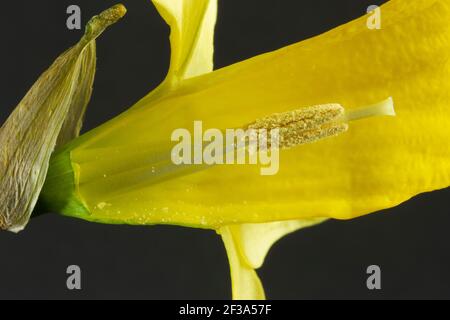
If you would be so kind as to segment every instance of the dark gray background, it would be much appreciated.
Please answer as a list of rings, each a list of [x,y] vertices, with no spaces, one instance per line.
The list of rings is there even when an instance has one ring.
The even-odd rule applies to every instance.
[[[0,232],[0,298],[50,298],[77,299],[81,298],[224,299],[231,297],[226,255],[219,237],[212,232],[174,227],[136,227],[93,224],[54,215],[46,215],[32,220],[27,229],[18,235]],[[446,203],[450,194],[448,189],[417,197],[396,208],[348,222],[331,221],[323,225],[296,233],[285,238],[274,247],[260,272],[269,298],[278,299],[319,298],[450,298],[450,217]],[[85,123],[85,130],[99,125],[127,108],[157,85],[164,77],[169,61],[168,29],[148,0],[124,1],[129,10],[127,17],[103,35],[98,42],[98,70],[94,92]],[[363,14],[369,5],[384,2],[371,0],[294,0],[284,1],[262,0],[221,0],[216,40],[216,66],[221,67],[320,33]],[[116,1],[96,0],[48,0],[32,1],[16,0],[3,3],[0,18],[1,49],[0,100],[2,122],[36,79],[59,54],[79,39],[82,31],[68,31],[65,26],[67,5],[78,4],[82,9],[84,24],[91,16],[112,5]],[[80,265],[83,272],[83,291],[71,292],[65,288],[66,267],[72,264]],[[373,263],[382,267],[382,291],[373,292],[367,291],[365,269]]]

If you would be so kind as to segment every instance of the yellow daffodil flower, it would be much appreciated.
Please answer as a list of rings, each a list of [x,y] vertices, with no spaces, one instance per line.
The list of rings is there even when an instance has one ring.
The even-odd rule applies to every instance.
[[[367,15],[319,36],[218,70],[213,71],[213,39],[217,10],[217,0],[152,0],[171,29],[172,58],[167,78],[159,87],[123,114],[69,143],[53,156],[41,199],[49,210],[94,222],[137,225],[170,224],[216,230],[222,237],[229,257],[234,299],[264,299],[265,293],[255,270],[261,266],[271,245],[286,234],[331,218],[349,219],[397,205],[420,193],[448,187],[450,183],[450,2],[446,0],[392,0],[382,6],[382,30],[373,30],[367,27]],[[201,120],[205,128],[246,128],[251,124],[266,128],[273,125],[284,130],[286,144],[280,146],[280,166],[277,175],[262,176],[257,165],[217,165],[198,169],[172,164],[170,156],[174,143],[171,139],[172,132],[181,127],[192,131],[195,120]],[[391,96],[395,104],[396,117],[368,117],[374,115],[393,115],[392,103]],[[328,116],[331,111],[340,109],[343,117]]]

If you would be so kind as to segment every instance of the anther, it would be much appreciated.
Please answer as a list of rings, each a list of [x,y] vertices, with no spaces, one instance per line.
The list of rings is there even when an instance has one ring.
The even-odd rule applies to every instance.
[[[394,106],[392,98],[388,98],[382,102],[372,105],[347,111],[339,104],[326,104],[302,108],[282,113],[276,113],[266,117],[257,120],[245,127],[250,131],[257,132],[260,130],[265,130],[269,132],[274,129],[278,129],[278,148],[285,149],[295,147],[299,145],[316,142],[323,139],[339,135],[347,131],[349,127],[348,122],[375,116],[395,116]],[[267,148],[271,146],[271,139],[267,137]]]

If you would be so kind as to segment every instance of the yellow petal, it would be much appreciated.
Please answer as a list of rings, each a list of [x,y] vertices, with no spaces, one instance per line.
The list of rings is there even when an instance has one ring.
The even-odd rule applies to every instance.
[[[414,1],[392,0],[382,7],[383,30],[369,30],[363,17],[320,36],[183,82],[178,89],[138,109],[133,109],[68,145],[78,181],[76,195],[88,208],[90,215],[83,218],[94,221],[141,224],[167,223],[208,228],[240,223],[255,223],[328,217],[346,219],[394,206],[417,194],[450,186],[450,130],[450,3],[445,0],[420,0]],[[190,175],[174,176],[157,183],[152,178],[152,161],[135,163],[136,153],[157,158],[171,150],[170,136],[174,129],[191,128],[194,120],[203,120],[204,128],[236,128],[268,115],[318,104],[339,103],[349,109],[378,102],[390,96],[395,100],[397,114],[395,118],[375,118],[350,124],[349,132],[338,137],[280,152],[280,172],[274,176],[261,176],[258,167],[249,165],[219,166]],[[104,150],[105,159],[92,157],[86,161],[86,154]],[[138,151],[125,154],[121,151],[123,147]],[[110,165],[97,166],[96,161]]]
[[[324,219],[314,219],[310,220],[300,220],[284,221],[255,224],[245,224],[228,226],[235,236],[235,240],[236,246],[240,249],[240,253],[246,264],[255,269],[257,269],[261,267],[268,252],[275,242],[287,235],[298,230],[315,225],[324,221]]]
[[[214,30],[217,14],[217,0],[152,0],[161,15],[169,25],[171,29],[171,34],[170,38],[172,54],[171,55],[171,63],[168,77],[171,82],[174,76],[177,80],[191,78],[209,72],[213,70],[213,58],[214,48],[213,44],[214,36]]]
[[[312,222],[296,221],[288,222],[279,222],[263,224],[250,224],[228,227],[236,233],[241,235],[235,238],[235,244],[228,244],[227,247],[236,245],[242,248],[239,260],[246,259],[255,270],[261,266],[266,255],[273,243],[285,235],[313,223]],[[185,78],[209,72],[213,70],[213,40],[215,19],[217,7],[216,1],[209,1],[210,3],[204,18],[197,28],[202,28],[198,39],[193,51],[189,67],[186,71]],[[182,13],[181,7],[187,4],[187,1],[173,2],[175,1],[154,1],[161,14],[172,28],[171,42],[172,48],[172,53],[171,72],[178,72],[174,70],[181,64],[173,60],[177,58],[177,49],[182,52],[184,47],[189,47],[189,45],[183,44],[183,34],[185,43],[193,41],[191,36],[197,33],[187,33],[188,29],[182,26],[187,17],[189,22],[195,13],[187,11]],[[234,270],[232,279],[234,283],[233,296],[238,297],[244,297],[247,295],[241,290],[245,286],[242,279],[249,279],[252,285],[250,290],[255,290],[254,285],[258,289],[261,285],[254,271],[240,265],[242,261],[236,262],[237,257],[232,257],[237,252],[229,252],[233,249],[228,249],[230,257],[230,262],[235,261],[236,265],[231,268]],[[194,8],[196,4],[191,1],[188,9]],[[197,15],[203,10],[196,8]],[[243,274],[238,270],[243,270]],[[180,33],[176,30],[182,30]]]
[[[234,300],[264,300],[265,296],[264,289],[258,276],[253,268],[246,264],[239,251],[239,248],[233,231],[227,227],[223,227],[218,231],[221,235],[226,249],[229,261],[232,285],[232,296]]]

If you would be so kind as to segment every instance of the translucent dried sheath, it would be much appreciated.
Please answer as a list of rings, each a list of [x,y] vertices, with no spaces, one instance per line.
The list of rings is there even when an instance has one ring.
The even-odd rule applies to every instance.
[[[47,173],[49,159],[56,146],[63,144],[77,136],[81,128],[83,114],[91,96],[96,64],[96,55],[95,38],[101,34],[105,28],[116,21],[125,14],[125,8],[120,5],[114,7],[95,17],[88,24],[85,35],[80,42],[57,58],[50,68],[39,78],[0,129],[0,229],[5,229],[16,232],[22,230],[27,223],[36,203]]]

